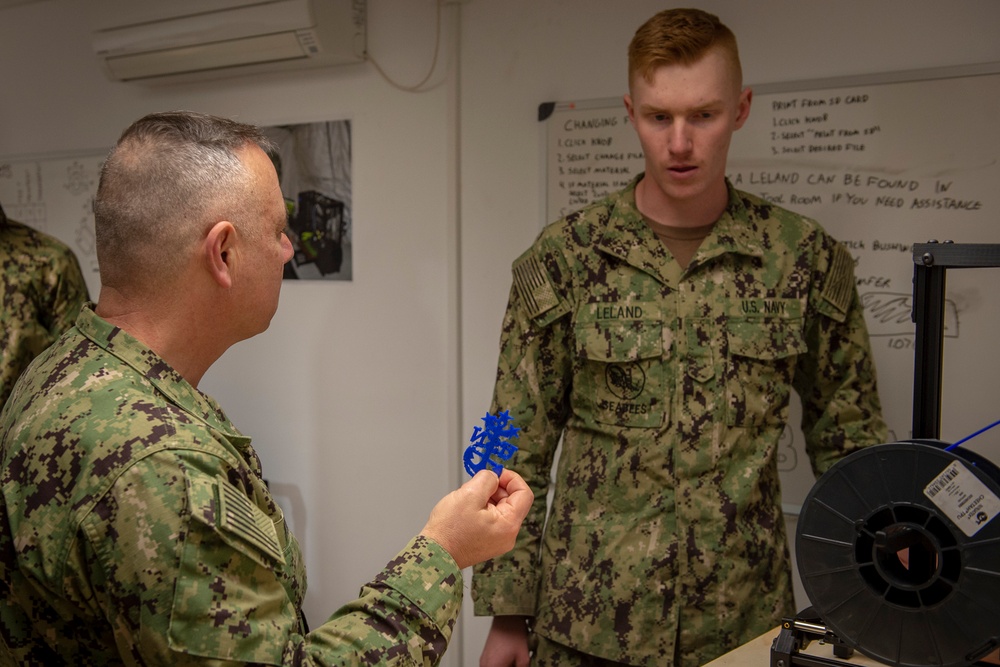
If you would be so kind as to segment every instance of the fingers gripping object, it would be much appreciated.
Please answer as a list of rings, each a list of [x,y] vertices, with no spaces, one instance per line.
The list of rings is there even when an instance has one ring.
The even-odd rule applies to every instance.
[[[518,437],[520,429],[513,426],[512,419],[506,410],[495,416],[487,412],[482,419],[485,423],[484,427],[474,427],[473,433],[470,439],[471,445],[466,448],[463,459],[465,469],[470,476],[474,476],[479,471],[485,469],[493,471],[499,476],[503,470],[503,463],[511,458],[518,449],[515,445],[508,443],[509,439]]]

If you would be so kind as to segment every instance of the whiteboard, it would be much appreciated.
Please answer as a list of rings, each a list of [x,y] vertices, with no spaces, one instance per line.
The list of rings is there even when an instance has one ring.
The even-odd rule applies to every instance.
[[[69,155],[0,159],[0,203],[9,218],[21,222],[61,240],[73,250],[78,260],[92,300],[97,300],[100,285],[94,231],[93,202],[99,179],[100,169],[108,151],[100,151]]]
[[[969,243],[1000,243],[1000,67],[1000,63],[973,66],[755,86],[750,118],[733,139],[727,173],[735,186],[815,219],[848,247],[856,261],[856,277],[872,341],[884,413],[894,440],[911,436],[915,329],[911,319],[913,267],[911,245],[936,240]],[[545,123],[546,222],[552,221],[624,185],[644,169],[643,156],[620,97],[540,105],[538,118]],[[1000,330],[1000,299],[992,297],[1000,282],[1000,268],[948,272],[941,428],[941,438],[953,443],[1000,418],[1000,355],[994,354],[994,337]],[[785,432],[779,457],[784,501],[794,512],[814,483],[798,429]],[[977,437],[965,445],[1000,463],[1000,427]],[[798,405],[791,423],[799,422]]]

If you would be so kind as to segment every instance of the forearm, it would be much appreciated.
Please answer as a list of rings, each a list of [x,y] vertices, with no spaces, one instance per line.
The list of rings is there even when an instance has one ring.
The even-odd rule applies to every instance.
[[[461,608],[463,584],[462,574],[448,554],[433,541],[418,536],[391,561],[375,580],[364,586],[358,599],[343,606],[322,625],[304,637],[296,638],[286,655],[307,658],[307,664],[318,665],[346,664],[367,665],[386,664],[405,655],[415,664],[436,665],[445,652]]]
[[[800,365],[798,376],[809,380],[799,386],[803,404],[803,429],[815,470],[819,475],[845,455],[862,447],[883,442],[888,438],[888,430],[882,416],[875,367],[861,305],[856,295],[851,308],[842,322],[820,316],[809,333],[809,355]]]

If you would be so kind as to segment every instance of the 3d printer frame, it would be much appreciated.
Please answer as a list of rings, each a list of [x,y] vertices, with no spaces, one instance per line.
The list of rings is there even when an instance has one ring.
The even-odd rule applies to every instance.
[[[912,435],[913,440],[940,438],[944,341],[945,336],[946,276],[948,269],[1000,267],[1000,244],[957,244],[950,241],[931,241],[913,245],[914,283],[911,317],[915,324]],[[783,619],[779,635],[773,642],[770,654],[770,667],[825,667],[849,664],[837,659],[848,659],[854,650],[829,630],[811,607],[792,618]],[[801,653],[814,639],[833,645],[835,658],[831,659]]]

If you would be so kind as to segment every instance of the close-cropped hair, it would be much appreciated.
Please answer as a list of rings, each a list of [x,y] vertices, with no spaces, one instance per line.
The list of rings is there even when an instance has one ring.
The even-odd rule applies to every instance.
[[[97,253],[102,283],[117,286],[170,279],[187,259],[186,249],[199,240],[203,232],[220,220],[227,219],[252,234],[253,226],[244,224],[255,215],[261,197],[253,197],[253,177],[241,159],[241,152],[255,145],[266,152],[273,150],[273,145],[258,127],[228,119],[189,111],[174,111],[147,115],[136,121],[124,131],[103,165],[94,206]]]
[[[638,75],[649,81],[657,68],[667,65],[689,65],[697,61],[713,48],[720,48],[730,62],[739,85],[742,86],[742,72],[735,34],[715,15],[698,9],[678,8],[661,11],[653,16],[638,29],[631,40],[628,51],[628,74],[630,87]]]

